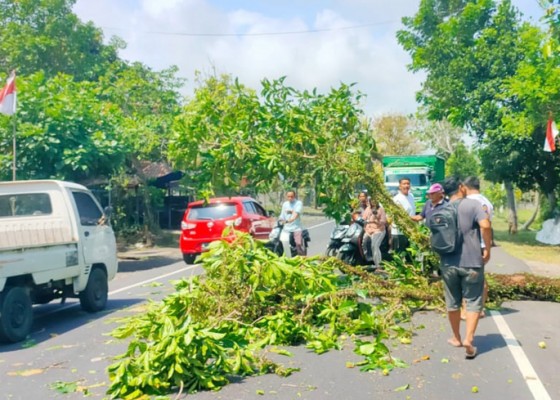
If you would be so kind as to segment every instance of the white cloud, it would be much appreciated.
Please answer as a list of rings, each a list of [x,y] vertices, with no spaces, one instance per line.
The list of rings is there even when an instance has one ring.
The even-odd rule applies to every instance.
[[[405,69],[410,59],[398,44],[394,34],[400,27],[400,18],[417,12],[418,0],[336,0],[328,3],[330,8],[314,8],[308,3],[290,0],[253,3],[241,0],[245,8],[235,6],[236,2],[227,0],[180,0],[157,0],[129,1],[99,0],[93,1],[77,0],[74,10],[82,20],[91,20],[105,31],[107,37],[118,35],[129,44],[121,55],[125,59],[143,62],[156,70],[177,64],[182,76],[188,78],[187,95],[191,90],[195,70],[231,74],[248,86],[258,89],[263,78],[273,79],[287,75],[287,84],[303,90],[316,87],[322,92],[343,83],[357,83],[357,89],[368,95],[364,105],[367,113],[372,115],[384,112],[412,112],[416,109],[415,93],[420,87],[422,76],[413,74]],[[280,35],[261,35],[273,32],[297,32],[314,30],[328,31]],[[191,36],[192,33],[205,34],[228,34],[233,36]],[[346,27],[377,23],[373,26],[350,29]],[[263,36],[234,36],[239,33]]]

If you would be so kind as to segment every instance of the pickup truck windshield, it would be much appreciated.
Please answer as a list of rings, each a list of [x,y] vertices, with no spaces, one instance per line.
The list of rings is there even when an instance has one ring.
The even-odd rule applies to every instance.
[[[25,216],[47,215],[52,214],[52,206],[50,196],[46,193],[24,193],[22,194],[13,194],[0,196],[0,218],[4,217]]]

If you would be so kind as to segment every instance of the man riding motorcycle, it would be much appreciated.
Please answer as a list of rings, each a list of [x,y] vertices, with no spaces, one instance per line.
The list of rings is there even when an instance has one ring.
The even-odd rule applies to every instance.
[[[290,248],[290,239],[292,236],[295,243],[296,254],[305,256],[307,253],[307,247],[303,235],[303,227],[301,219],[303,208],[302,202],[296,198],[296,194],[294,190],[289,190],[286,194],[286,200],[283,204],[281,213],[279,217],[279,221],[284,221],[283,227],[280,235],[280,239],[285,249]]]

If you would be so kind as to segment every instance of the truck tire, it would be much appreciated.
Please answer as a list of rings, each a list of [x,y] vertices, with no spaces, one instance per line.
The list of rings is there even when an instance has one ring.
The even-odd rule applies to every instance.
[[[94,268],[90,273],[86,287],[79,295],[80,302],[82,309],[88,312],[96,312],[104,309],[106,306],[108,295],[108,282],[107,275],[103,269],[99,268]]]
[[[14,286],[5,288],[3,293],[0,294],[0,341],[5,342],[17,342],[25,339],[28,335],[31,329],[33,321],[33,316],[32,303],[29,294],[25,288],[18,286]]]

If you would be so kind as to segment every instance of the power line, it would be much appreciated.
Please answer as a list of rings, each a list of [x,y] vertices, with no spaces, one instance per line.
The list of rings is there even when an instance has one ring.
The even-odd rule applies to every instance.
[[[335,28],[315,29],[296,31],[269,32],[255,33],[196,33],[165,31],[134,31],[143,34],[151,34],[173,36],[204,37],[248,37],[271,36],[293,35],[313,33],[317,33],[337,31],[358,29],[393,24],[397,21],[384,21],[374,23],[350,26]],[[103,27],[101,28],[105,30],[123,31],[123,28]]]

